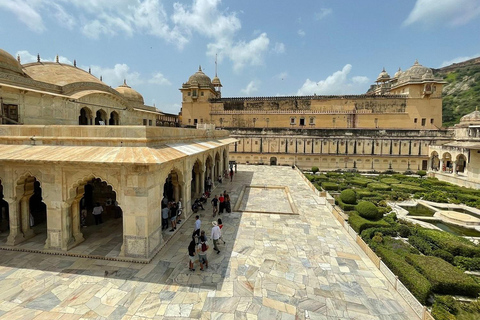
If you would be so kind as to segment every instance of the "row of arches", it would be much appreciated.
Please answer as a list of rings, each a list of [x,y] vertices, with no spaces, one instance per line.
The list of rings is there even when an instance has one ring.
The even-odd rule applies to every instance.
[[[458,173],[462,173],[466,172],[467,168],[467,157],[463,154],[458,154],[454,159],[451,153],[447,152],[442,153],[441,158],[438,153],[439,152],[433,151],[429,158],[429,165],[428,167],[430,170],[456,174]]]
[[[58,216],[49,213],[49,209],[52,203],[43,200],[43,188],[41,178],[29,173],[21,177],[13,185],[7,185],[15,189],[4,193],[6,185],[0,178],[0,232],[8,245],[15,245],[31,238],[36,237],[35,243],[45,241],[45,248],[54,249],[69,250],[85,240],[98,238],[103,229],[94,222],[93,209],[100,204],[104,210],[102,214],[104,224],[115,223],[118,227],[119,241],[118,248],[123,242],[123,235],[125,228],[123,219],[122,198],[118,196],[119,186],[115,187],[104,179],[93,176],[88,176],[69,188],[65,202],[66,209],[62,210],[62,233],[63,241],[60,247],[50,246],[49,241],[50,233],[53,225],[58,225]],[[173,165],[163,181],[159,181],[159,198],[166,198],[170,201],[178,202],[181,198],[183,206],[189,206],[193,198],[198,197],[204,192],[205,186],[201,181],[210,177],[214,182],[216,174],[221,174],[228,166],[228,153],[224,150],[208,156],[203,161],[197,158],[191,168],[191,181],[185,180],[189,175]],[[154,212],[160,215],[160,208]],[[83,229],[84,225],[90,228]],[[189,185],[192,190],[187,190]],[[6,199],[5,193],[9,194]]]
[[[107,112],[102,109],[95,111],[95,117],[93,117],[93,112],[88,107],[84,107],[80,109],[79,121],[78,124],[81,125],[107,125],[105,124],[112,125],[120,125],[119,119],[119,115],[116,111],[112,111],[108,116]]]

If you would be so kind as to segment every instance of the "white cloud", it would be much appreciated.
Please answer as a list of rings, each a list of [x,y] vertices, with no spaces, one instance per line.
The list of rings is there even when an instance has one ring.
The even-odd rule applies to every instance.
[[[15,57],[20,56],[21,62],[23,64],[31,63],[33,62],[37,62],[37,55],[33,55],[33,54],[26,50],[16,51]],[[59,62],[61,63],[68,64],[72,64],[72,62],[67,58],[63,56],[59,56]],[[56,61],[56,57],[49,57],[45,58],[41,56],[41,61],[49,62],[53,62]]]
[[[307,79],[300,89],[297,91],[297,95],[311,95],[315,94],[322,95],[349,94],[356,94],[367,91],[364,85],[368,83],[368,78],[363,76],[357,76],[350,78],[348,76],[352,68],[351,64],[347,64],[339,71],[335,72],[324,80],[317,81],[317,82]]]
[[[320,12],[315,13],[315,16],[316,20],[320,20],[333,13],[332,9],[328,8],[322,8],[321,7]]]
[[[299,29],[298,32],[297,32],[300,37],[304,37],[306,35],[305,31],[304,31],[301,29]]]
[[[162,73],[158,72],[156,72],[148,82],[152,84],[165,85],[171,85],[171,82],[167,79],[166,79]]]
[[[247,65],[258,66],[263,64],[264,52],[268,49],[269,41],[268,36],[264,33],[247,43],[242,41],[237,43],[226,51],[233,63],[233,69],[237,72]]]
[[[98,78],[102,77],[102,81],[109,85],[109,86],[116,87],[122,84],[125,78],[128,85],[135,89],[134,87],[145,82],[141,78],[140,73],[136,72],[132,72],[127,64],[116,64],[113,68],[104,67],[93,65],[91,67],[91,73]],[[85,67],[81,67],[85,69]]]
[[[253,94],[253,93],[258,91],[258,85],[260,84],[259,81],[253,80],[248,83],[248,85],[243,89],[241,89],[241,93],[247,96],[249,96]]]
[[[276,53],[279,54],[285,53],[285,45],[282,43],[277,42],[272,50]]]
[[[30,29],[35,32],[40,33],[46,29],[44,25],[43,20],[40,14],[35,7],[30,4],[29,1],[19,0],[15,1],[0,1],[0,8],[3,8],[11,12],[23,23]]]
[[[443,61],[440,67],[443,67],[448,66],[454,63],[457,63],[472,59],[478,57],[480,57],[480,53],[470,56],[463,56],[457,57],[453,59],[445,61]]]
[[[417,0],[414,7],[407,18],[403,23],[406,26],[417,23],[421,23],[429,25],[433,25],[438,23],[447,24],[451,26],[463,25],[480,15],[480,2],[477,0]]]

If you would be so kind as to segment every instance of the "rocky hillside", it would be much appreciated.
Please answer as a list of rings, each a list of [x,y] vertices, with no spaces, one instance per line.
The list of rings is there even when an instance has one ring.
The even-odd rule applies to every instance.
[[[438,69],[433,69],[435,76],[444,78],[447,83],[443,89],[443,126],[451,126],[459,122],[461,117],[473,111],[478,107],[480,108],[480,57]]]

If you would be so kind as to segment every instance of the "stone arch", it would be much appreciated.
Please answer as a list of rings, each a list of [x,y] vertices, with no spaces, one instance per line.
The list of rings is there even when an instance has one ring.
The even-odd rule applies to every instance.
[[[453,162],[452,155],[448,152],[444,152],[442,155],[442,161],[441,159],[442,166],[441,170],[444,171],[452,171],[453,167]]]
[[[119,115],[116,111],[112,111],[110,114],[110,117],[108,123],[110,125],[118,125],[120,124],[119,119]]]
[[[463,154],[458,154],[456,158],[455,165],[455,172],[459,173],[463,173],[466,169],[467,165],[467,157]]]
[[[163,196],[166,196],[169,201],[173,201],[178,202],[182,197],[182,200],[185,196],[183,193],[183,188],[185,183],[184,174],[182,170],[178,168],[174,165],[173,165],[165,171],[168,172],[160,180],[165,183],[163,187]],[[168,182],[172,184],[171,186],[172,190],[166,190]]]
[[[228,165],[229,161],[228,160],[227,153],[226,149],[223,149],[223,168],[222,168],[224,175],[227,171],[228,173]],[[227,178],[227,176],[224,177]]]
[[[213,172],[214,166],[213,157],[209,154],[208,154],[205,161],[205,178],[207,178],[208,177],[213,179]]]
[[[429,158],[430,164],[429,169],[437,171],[440,169],[440,161],[438,153],[436,151],[432,151]]]
[[[92,111],[87,107],[82,107],[80,110],[79,121],[78,125],[91,125],[93,116],[92,115]]]
[[[106,125],[107,123],[107,113],[102,109],[100,109],[96,111],[95,118],[95,125]]]
[[[192,168],[192,173],[190,193],[191,198],[194,198],[202,193],[203,193],[204,187],[204,165],[200,158],[196,158],[193,163]]]
[[[218,176],[222,174],[221,169],[221,163],[220,154],[218,150],[217,150],[215,154],[214,163],[214,176],[212,179],[212,181],[216,181],[218,177]]]

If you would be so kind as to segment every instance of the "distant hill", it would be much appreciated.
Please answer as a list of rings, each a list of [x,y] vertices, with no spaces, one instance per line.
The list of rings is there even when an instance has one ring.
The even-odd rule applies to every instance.
[[[438,69],[432,69],[436,77],[442,77],[447,83],[443,89],[443,126],[451,126],[459,122],[461,117],[473,111],[480,106],[480,56],[463,62],[457,63]]]

